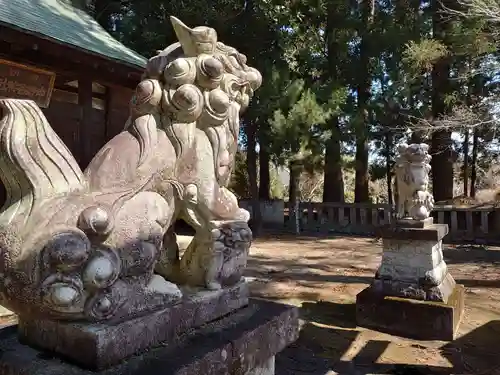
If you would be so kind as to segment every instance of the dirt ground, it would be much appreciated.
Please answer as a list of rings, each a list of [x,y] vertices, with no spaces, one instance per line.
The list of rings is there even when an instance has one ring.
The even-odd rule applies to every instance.
[[[247,276],[252,280],[252,291],[255,296],[277,300],[299,306],[303,322],[300,339],[279,355],[276,364],[276,375],[344,375],[393,374],[407,375],[428,374],[453,374],[500,375],[500,249],[471,246],[446,246],[445,257],[450,271],[457,281],[466,286],[466,311],[460,327],[460,336],[453,342],[409,340],[357,327],[355,320],[355,296],[371,282],[381,257],[381,245],[372,239],[351,237],[315,238],[283,236],[257,239],[252,246]]]

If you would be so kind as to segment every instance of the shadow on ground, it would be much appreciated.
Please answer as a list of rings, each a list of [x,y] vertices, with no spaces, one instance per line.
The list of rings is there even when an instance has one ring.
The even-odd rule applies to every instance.
[[[488,248],[488,247],[477,245],[444,245],[443,254],[447,263],[450,264],[479,263],[500,264],[500,251]]]
[[[356,305],[353,303],[338,303],[323,301],[316,302],[304,302],[300,308],[300,317],[306,321],[311,321],[325,325],[352,329],[357,327],[356,320]]]
[[[308,282],[347,283],[370,283],[376,268],[367,266],[371,263],[368,259],[372,257],[362,254],[346,259],[345,254],[333,251],[322,255],[306,255],[300,259],[295,258],[287,259],[276,259],[275,257],[258,254],[250,257],[245,275],[251,277],[266,277],[271,278],[275,281],[281,281],[286,280]],[[368,272],[370,276],[358,275],[350,275],[346,278],[341,272],[343,268],[353,271],[359,269],[364,273]],[[321,247],[319,245],[316,251],[320,251]],[[337,270],[336,274],[332,273],[332,270]]]
[[[473,266],[475,271],[472,278],[455,277],[457,282],[468,288],[477,288],[481,287],[488,288],[500,288],[500,279],[497,277],[490,278],[481,276],[482,273],[487,273],[493,271],[494,275],[499,273],[494,268],[500,265],[500,252],[496,249],[486,247],[478,245],[450,245],[443,248],[443,253],[446,263],[451,267],[464,265]]]
[[[377,361],[392,342],[381,340],[371,340],[358,350],[353,359],[344,359],[344,354],[352,349],[353,344],[360,332],[355,330],[318,326],[308,321],[303,327],[299,339],[276,356],[276,375],[329,375],[333,374],[350,375],[388,374],[401,375],[433,375],[456,374],[449,368],[424,365],[390,364],[376,364]]]
[[[442,353],[453,365],[453,375],[467,375],[471,374],[478,375],[496,375],[500,374],[500,359],[499,350],[500,320],[492,320],[463,336],[445,345],[441,349]]]
[[[311,323],[305,323],[302,329],[299,339],[279,354],[276,358],[276,375],[324,375],[332,370],[332,365],[340,360],[340,356],[347,350],[355,339],[358,333],[355,331],[343,330],[331,328],[318,327]]]
[[[367,342],[359,349],[354,347],[355,357],[349,360],[343,358],[348,351],[353,350],[353,344],[361,332],[352,329],[348,329],[319,326],[312,322],[306,322],[303,326],[299,339],[276,356],[276,375],[328,375],[332,374],[351,375],[391,374],[398,375],[500,375],[500,357],[497,352],[500,329],[500,321],[493,321],[482,326],[462,337],[445,345],[438,349],[445,358],[451,363],[452,367],[429,366],[428,364],[410,365],[403,363],[376,363],[392,342],[385,340],[371,340]],[[414,348],[421,349],[420,345],[415,343]],[[348,309],[353,307],[344,307]]]

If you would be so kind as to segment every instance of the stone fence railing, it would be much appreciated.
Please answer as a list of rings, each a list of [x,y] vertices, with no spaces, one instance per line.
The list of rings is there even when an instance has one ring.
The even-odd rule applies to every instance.
[[[377,233],[377,228],[392,221],[392,208],[389,204],[343,203],[324,203],[302,202],[299,205],[299,231],[305,233],[335,233],[365,235],[373,235]],[[500,243],[500,209],[490,205],[480,205],[466,208],[445,205],[447,206],[436,206],[432,213],[435,223],[449,224],[449,234],[445,239],[450,242]],[[261,202],[261,212],[263,220],[266,225],[271,225],[275,228],[284,228],[295,231],[297,224],[295,220],[290,220],[288,202],[276,200],[267,202]],[[250,202],[244,201],[240,204],[245,208],[250,209]]]
[[[382,225],[391,223],[391,206],[387,204],[378,204],[356,203],[349,204],[337,203],[323,203],[301,202],[299,205],[300,230],[306,232],[337,233],[367,235],[372,235],[376,233],[376,229]],[[285,225],[291,229],[295,229],[296,223],[289,219],[290,217],[288,204],[285,204],[284,217]]]

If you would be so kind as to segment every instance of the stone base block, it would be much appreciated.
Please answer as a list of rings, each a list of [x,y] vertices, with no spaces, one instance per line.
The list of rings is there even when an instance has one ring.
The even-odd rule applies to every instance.
[[[415,282],[385,279],[379,278],[377,274],[372,284],[374,292],[387,296],[399,297],[413,299],[441,302],[446,303],[452,294],[456,286],[456,282],[448,271],[439,285],[430,285],[425,282],[425,279]]]
[[[242,282],[234,286],[215,291],[209,291],[205,290],[191,293],[185,293],[185,298],[179,303],[153,313],[116,323],[82,323],[26,319],[20,317],[18,329],[20,341],[25,344],[54,352],[84,367],[91,369],[102,369],[115,364],[130,356],[148,349],[163,342],[175,342],[178,336],[184,334],[187,330],[197,328],[243,307],[248,304],[249,290],[246,282]]]
[[[421,227],[401,226],[394,226],[390,224],[380,228],[380,235],[382,239],[404,240],[433,241],[437,242],[442,240],[448,233],[448,224],[432,224]]]
[[[398,219],[396,222],[396,226],[410,228],[425,228],[433,224],[433,219],[434,218],[430,217],[423,220],[417,220],[410,218],[406,218]]]
[[[440,340],[449,341],[454,339],[463,314],[465,293],[463,285],[457,284],[447,303],[434,302],[387,296],[376,292],[373,287],[368,287],[358,294],[356,298],[356,317],[358,325],[364,327],[388,333],[410,338],[424,340]]]
[[[37,350],[19,343],[15,326],[0,330],[0,351],[2,355],[0,374],[17,375],[160,375],[229,375],[258,374],[273,375],[273,372],[257,372],[266,369],[272,370],[271,364],[272,357],[298,338],[299,328],[298,309],[291,306],[265,301],[251,299],[248,306],[238,310],[227,316],[195,330],[186,333],[173,340],[139,355],[130,358],[117,366],[97,372],[92,372],[65,361],[55,358],[49,353]],[[136,331],[136,334],[114,342],[115,346],[126,346],[131,341],[140,340],[141,334]],[[80,352],[84,356],[86,347],[81,347]]]

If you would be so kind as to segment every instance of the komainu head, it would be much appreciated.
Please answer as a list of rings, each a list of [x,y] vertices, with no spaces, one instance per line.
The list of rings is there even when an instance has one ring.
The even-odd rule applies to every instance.
[[[262,83],[262,77],[258,70],[248,66],[246,57],[235,49],[218,41],[216,32],[213,28],[202,26],[191,29],[174,17],[170,18],[179,42],[171,45],[149,60],[142,81],[137,87],[131,103],[131,116],[127,126],[137,135],[141,145],[141,164],[148,159],[156,138],[156,126],[165,130],[175,149],[177,160],[181,160],[186,151],[191,149],[196,128],[203,130],[206,134],[212,149],[217,182],[222,186],[227,186],[231,172],[239,134],[239,114],[247,108],[254,93]],[[152,115],[158,120],[142,122],[139,118]]]
[[[427,144],[413,144],[409,145],[403,144],[398,147],[398,155],[396,159],[395,170],[397,177],[398,175],[402,183],[406,183],[416,190],[427,191],[429,180],[429,173],[431,169],[430,162],[432,157],[428,152],[429,148]]]
[[[239,113],[247,107],[255,90],[259,88],[262,82],[261,74],[255,69],[248,66],[246,56],[240,53],[234,48],[225,45],[217,40],[217,33],[213,28],[202,26],[191,29],[176,18],[170,17],[179,42],[171,45],[149,60],[143,80],[137,89],[132,106],[137,115],[150,112],[153,108],[166,115],[175,122],[188,123],[200,120],[201,126],[215,126],[224,122],[231,114],[234,108]]]

